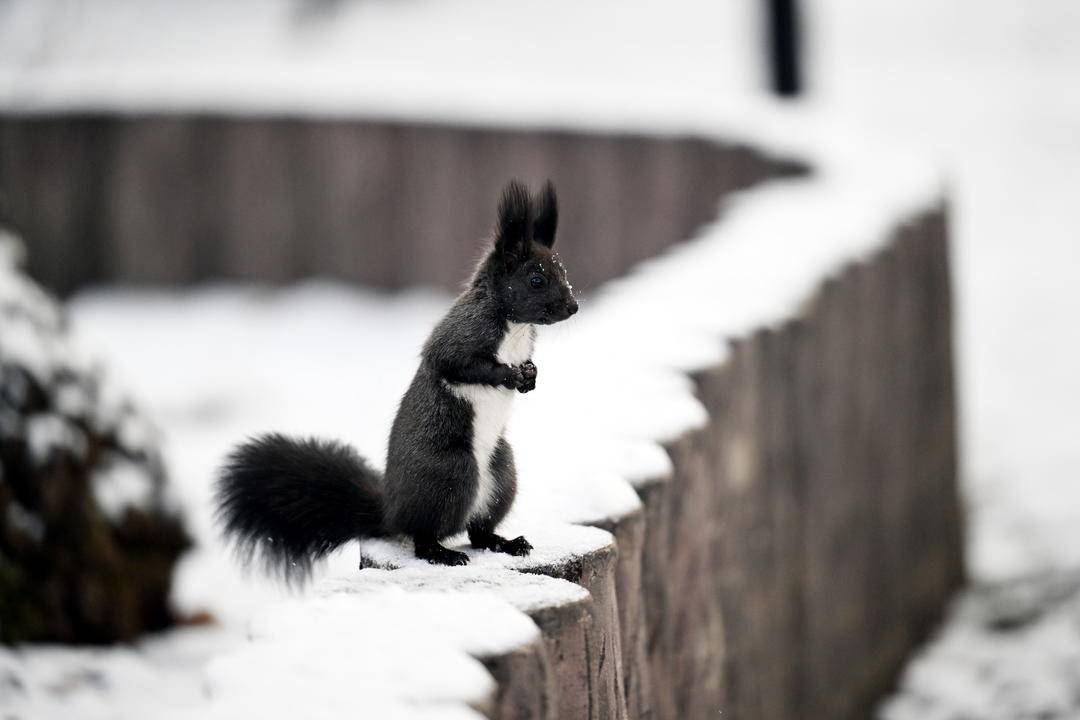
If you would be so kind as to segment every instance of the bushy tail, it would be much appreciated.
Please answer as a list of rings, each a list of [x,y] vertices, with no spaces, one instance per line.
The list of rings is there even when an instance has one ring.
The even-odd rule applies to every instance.
[[[302,583],[309,577],[313,563],[354,538],[385,535],[380,476],[349,446],[336,442],[313,439],[293,439],[280,434],[267,434],[240,445],[230,454],[220,473],[217,486],[217,518],[227,538],[232,539],[245,564],[259,556],[269,573],[281,576],[288,582]]]

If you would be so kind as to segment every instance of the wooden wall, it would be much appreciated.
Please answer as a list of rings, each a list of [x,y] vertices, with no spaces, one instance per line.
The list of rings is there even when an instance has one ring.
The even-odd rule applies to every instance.
[[[797,166],[767,159],[750,149],[689,138],[670,139],[564,131],[532,131],[368,121],[218,117],[0,116],[0,190],[30,247],[29,273],[62,295],[95,281],[172,285],[221,278],[280,283],[316,275],[390,288],[421,284],[457,289],[481,250],[481,241],[493,224],[497,197],[506,180],[516,177],[535,184],[551,177],[564,197],[559,243],[577,287],[586,291],[679,240],[716,215],[722,196],[767,178],[800,171]]]
[[[933,211],[896,230],[888,246],[869,261],[851,265],[825,283],[801,313],[784,324],[732,342],[730,360],[697,376],[698,391],[712,418],[705,431],[690,434],[669,448],[676,467],[673,480],[646,491],[646,528],[643,558],[655,706],[659,717],[708,717],[711,708],[733,718],[862,718],[894,683],[905,659],[938,622],[948,598],[963,582],[961,511],[957,486],[951,307],[945,215]]]

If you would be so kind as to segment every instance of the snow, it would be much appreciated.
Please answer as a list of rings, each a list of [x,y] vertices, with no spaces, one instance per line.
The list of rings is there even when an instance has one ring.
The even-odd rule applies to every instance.
[[[523,515],[534,515],[534,507],[515,508],[516,511],[509,520],[500,525],[500,533],[511,539],[522,533],[535,547],[528,556],[518,557],[484,551],[475,551],[467,547],[465,535],[448,539],[447,545],[466,552],[470,557],[469,567],[499,570],[503,568],[510,568],[525,572],[560,567],[585,557],[594,552],[614,551],[612,536],[607,532],[596,528],[547,522],[540,524],[522,524],[519,518]],[[361,544],[361,554],[366,562],[377,567],[390,568],[427,568],[427,562],[417,559],[412,550],[412,543],[407,540],[379,540],[364,540]]]
[[[526,122],[543,122],[549,113],[544,99],[565,90],[588,98],[598,90],[668,85],[673,73],[702,96],[719,97],[750,88],[758,79],[754,35],[747,33],[754,7],[738,3],[703,3],[698,0],[595,0],[586,4],[565,0],[523,0],[510,7],[497,0],[414,0],[410,2],[305,2],[294,0],[259,0],[185,3],[182,13],[170,0],[19,0],[0,5],[0,107],[29,112],[45,109],[114,108],[124,111],[184,110],[347,113],[377,111],[427,116],[475,108],[481,102],[485,113],[514,111]],[[527,109],[506,107],[507,94],[533,99]],[[656,63],[655,51],[678,47],[678,52]]]
[[[944,630],[904,675],[899,693],[882,706],[880,713],[883,720],[942,720],[966,717],[1005,720],[1013,718],[1076,717],[1080,712],[1080,578],[1075,574],[1052,574],[973,589],[956,605]]]
[[[63,415],[74,418],[85,419],[91,417],[93,410],[93,399],[86,388],[75,382],[65,382],[56,389],[54,401],[57,409]],[[141,446],[143,443],[137,443],[133,446]]]
[[[91,480],[93,487],[93,494],[95,501],[108,518],[118,523],[122,518],[125,510],[128,506],[145,507],[151,501],[153,489],[145,480],[145,469],[136,464],[124,459],[114,459],[95,472]]]
[[[55,451],[65,451],[75,458],[82,459],[86,450],[86,438],[82,431],[64,417],[52,414],[35,414],[27,421],[25,429],[26,439],[32,460],[39,466],[44,466]]]
[[[367,593],[329,592],[317,597],[279,603],[259,613],[250,625],[251,642],[234,652],[213,660],[206,671],[207,693],[213,698],[212,709],[226,718],[231,700],[246,714],[262,705],[279,716],[273,708],[295,704],[296,697],[313,698],[328,710],[355,707],[372,716],[407,716],[411,706],[449,706],[480,705],[494,690],[494,681],[476,658],[502,653],[539,640],[539,631],[527,617],[490,594],[408,592],[395,586]],[[288,678],[288,682],[267,684],[267,678]]]
[[[536,573],[522,572],[513,569],[496,567],[491,563],[477,563],[459,567],[430,567],[413,564],[410,556],[394,570],[366,568],[364,572],[352,576],[331,578],[322,581],[315,589],[316,594],[331,593],[357,594],[374,592],[389,587],[429,593],[490,593],[504,599],[520,611],[529,614],[553,607],[579,603],[588,600],[589,594],[583,587],[568,581]]]
[[[0,332],[4,336],[3,355],[5,360],[26,370],[41,384],[48,385],[60,366],[71,363],[78,365],[82,359],[74,356],[63,332],[63,322],[58,305],[49,299],[39,286],[19,272],[22,265],[23,249],[18,239],[0,223],[0,311]]]
[[[77,717],[81,720],[138,720],[151,717],[164,717],[162,708],[170,708],[176,718],[206,703],[198,683],[177,682],[177,675],[196,674],[199,667],[213,647],[221,645],[224,631],[217,628],[186,628],[173,631],[166,636],[147,638],[129,647],[122,646],[102,648],[39,645],[23,649],[0,648],[0,705],[6,716],[47,720]]]

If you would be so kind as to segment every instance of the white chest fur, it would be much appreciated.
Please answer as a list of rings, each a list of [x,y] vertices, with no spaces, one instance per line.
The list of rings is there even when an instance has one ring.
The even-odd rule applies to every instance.
[[[455,395],[469,402],[473,411],[472,449],[478,470],[478,482],[477,493],[469,513],[470,518],[483,515],[494,497],[496,489],[490,468],[492,455],[507,423],[516,390],[473,384],[455,384],[448,386]],[[535,329],[529,324],[508,323],[506,332],[496,352],[496,359],[501,363],[517,365],[529,359],[533,351]]]

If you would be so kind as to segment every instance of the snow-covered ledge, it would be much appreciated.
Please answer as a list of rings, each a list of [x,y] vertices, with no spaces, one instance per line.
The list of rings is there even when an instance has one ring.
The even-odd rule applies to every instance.
[[[525,560],[476,553],[467,569],[418,565],[401,543],[367,542],[360,547],[360,572],[319,583],[310,594],[259,611],[246,644],[208,664],[206,682],[210,717],[293,714],[300,689],[311,717],[349,712],[372,717],[702,717],[721,712],[737,718],[858,716],[892,681],[904,655],[922,637],[962,577],[955,463],[949,287],[943,190],[934,169],[905,148],[852,134],[827,119],[770,107],[721,108],[695,98],[563,98],[556,117],[525,95],[517,102],[442,108],[444,122],[634,134],[751,147],[812,170],[806,175],[776,179],[726,199],[721,219],[597,291],[571,326],[544,334],[535,357],[544,387],[521,402],[511,427],[522,490],[507,532],[527,534],[537,550]],[[387,122],[412,123],[407,108],[382,107]]]
[[[811,175],[772,181],[727,201],[722,219],[597,293],[571,330],[544,336],[537,353],[545,388],[519,410],[511,430],[523,483],[509,532],[528,534],[538,551],[524,560],[475,552],[467,569],[432,568],[416,562],[404,543],[363,542],[360,573],[319,584],[311,597],[266,610],[256,619],[250,646],[214,663],[207,674],[212,708],[224,718],[238,709],[289,707],[299,682],[328,709],[405,717],[702,717],[721,711],[734,717],[856,717],[892,683],[905,655],[925,635],[962,577],[960,512],[956,482],[947,232],[942,186],[934,170],[909,151],[846,133],[828,122],[764,107],[741,117],[698,107],[642,111],[627,130],[677,133],[765,148],[811,167]]]

